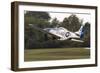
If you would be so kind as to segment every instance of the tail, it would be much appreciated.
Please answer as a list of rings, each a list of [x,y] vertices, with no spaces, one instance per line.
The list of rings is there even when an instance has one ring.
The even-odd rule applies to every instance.
[[[84,26],[83,24],[77,32],[74,32],[81,37],[79,38],[83,38],[85,29],[84,28],[85,24]]]

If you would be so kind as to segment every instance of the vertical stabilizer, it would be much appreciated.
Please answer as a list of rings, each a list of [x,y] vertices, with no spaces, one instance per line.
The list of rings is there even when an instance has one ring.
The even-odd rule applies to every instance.
[[[83,24],[77,32],[74,32],[81,37],[79,38],[82,38],[84,34],[84,26]]]

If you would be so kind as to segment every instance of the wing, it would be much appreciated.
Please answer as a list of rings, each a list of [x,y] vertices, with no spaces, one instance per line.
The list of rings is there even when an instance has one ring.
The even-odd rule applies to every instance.
[[[61,38],[62,37],[58,35],[50,32],[41,28],[34,26],[34,24],[29,24],[31,27],[32,28],[39,31],[44,33],[45,34],[49,34],[57,38]]]

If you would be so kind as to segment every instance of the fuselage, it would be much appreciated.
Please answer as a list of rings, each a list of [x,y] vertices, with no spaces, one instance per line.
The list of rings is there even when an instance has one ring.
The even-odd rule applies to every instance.
[[[80,36],[73,32],[69,31],[63,27],[58,27],[54,28],[45,28],[44,30],[49,32],[50,33],[51,33],[61,38],[57,39],[59,40],[64,40],[72,38],[80,38]]]

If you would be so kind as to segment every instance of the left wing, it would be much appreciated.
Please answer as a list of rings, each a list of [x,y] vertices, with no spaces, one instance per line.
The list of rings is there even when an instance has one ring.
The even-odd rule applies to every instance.
[[[57,38],[61,38],[61,36],[47,31],[41,28],[37,27],[32,24],[29,24],[30,26],[36,30],[37,30],[44,33],[49,34]]]

